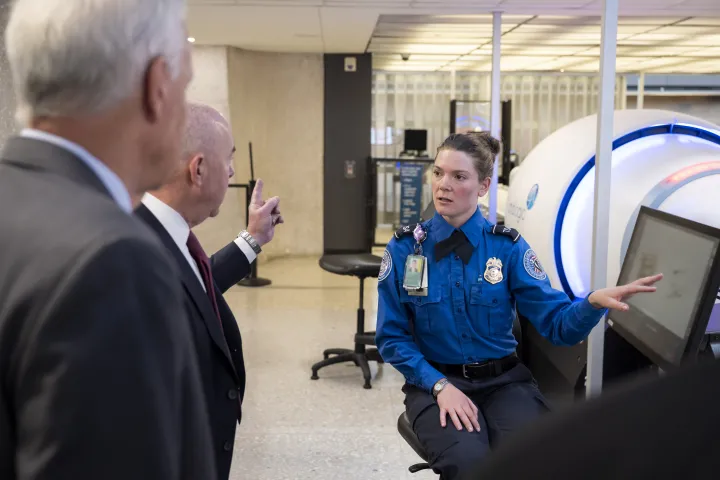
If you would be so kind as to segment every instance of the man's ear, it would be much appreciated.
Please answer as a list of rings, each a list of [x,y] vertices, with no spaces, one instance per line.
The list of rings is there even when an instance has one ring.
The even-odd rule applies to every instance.
[[[160,118],[168,102],[169,93],[172,82],[169,65],[164,57],[157,57],[152,59],[146,71],[143,86],[142,98],[143,104],[143,110],[149,122],[154,123]]]
[[[206,163],[203,154],[197,154],[193,156],[188,165],[189,172],[190,176],[190,181],[192,185],[198,186],[202,185],[205,174],[206,167]]]

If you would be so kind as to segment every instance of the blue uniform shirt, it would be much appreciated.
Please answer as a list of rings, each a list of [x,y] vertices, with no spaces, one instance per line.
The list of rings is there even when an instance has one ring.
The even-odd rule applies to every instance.
[[[434,257],[434,244],[448,238],[455,229],[438,214],[423,224],[428,236],[421,245],[427,259],[428,277],[428,296],[410,296],[403,287],[406,257],[415,253],[416,242],[411,233],[391,240],[385,252],[378,283],[379,302],[376,341],[382,357],[400,371],[408,382],[430,391],[435,383],[445,376],[429,364],[428,360],[443,364],[463,364],[501,358],[514,353],[517,343],[512,332],[515,309],[530,321],[542,335],[557,345],[574,345],[583,340],[605,313],[605,309],[595,309],[586,298],[579,302],[572,302],[565,293],[552,287],[534,252],[524,239],[492,233],[493,226],[478,211],[460,228],[475,249],[467,266],[454,252],[438,261]],[[410,322],[414,324],[414,339]]]

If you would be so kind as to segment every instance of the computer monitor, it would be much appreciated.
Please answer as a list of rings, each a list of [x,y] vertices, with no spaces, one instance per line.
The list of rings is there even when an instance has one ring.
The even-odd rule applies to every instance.
[[[404,131],[404,151],[410,151],[423,152],[427,151],[427,130],[408,129]]]
[[[628,311],[610,310],[608,325],[663,370],[671,370],[696,359],[700,345],[707,328],[720,286],[720,230],[673,215],[643,206],[640,210],[618,281],[618,285],[627,284],[639,278],[663,272],[664,277],[657,285],[657,291],[649,294],[638,294],[624,301],[630,306]]]

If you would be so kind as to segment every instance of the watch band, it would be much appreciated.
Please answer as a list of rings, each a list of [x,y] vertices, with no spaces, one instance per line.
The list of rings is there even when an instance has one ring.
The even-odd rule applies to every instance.
[[[449,382],[447,378],[444,378],[440,380],[433,386],[432,390],[432,394],[435,399],[437,399],[437,397],[442,391]]]
[[[260,254],[262,250],[261,248],[255,239],[245,230],[244,230],[240,232],[239,237],[243,238],[250,246],[252,248],[256,255]]]

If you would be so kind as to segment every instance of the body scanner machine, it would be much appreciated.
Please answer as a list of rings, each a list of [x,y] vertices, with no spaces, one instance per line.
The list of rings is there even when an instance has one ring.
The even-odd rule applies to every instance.
[[[663,110],[621,110],[615,112],[614,122],[607,286],[616,285],[640,207],[645,206],[715,227],[720,227],[720,127],[695,117]],[[522,164],[511,172],[507,199],[504,210],[505,224],[518,230],[536,251],[554,287],[563,290],[573,299],[581,299],[590,292],[592,235],[594,208],[594,174],[597,116],[592,115],[568,124],[547,137],[531,151]],[[533,371],[539,377],[548,377],[544,373],[552,372],[551,376],[560,377],[577,391],[584,385],[586,347],[584,343],[570,348],[552,346],[530,327],[523,343]],[[711,322],[707,331],[720,330],[719,322]],[[718,303],[712,318],[718,318]]]

